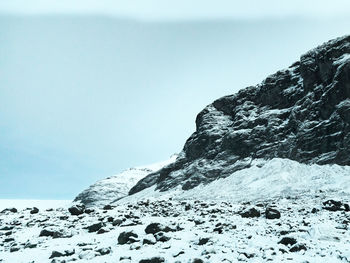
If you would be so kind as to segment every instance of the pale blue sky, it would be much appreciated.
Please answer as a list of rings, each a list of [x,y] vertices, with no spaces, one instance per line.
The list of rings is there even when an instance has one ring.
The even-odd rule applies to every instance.
[[[241,88],[258,83],[268,75],[293,63],[303,53],[316,45],[335,37],[349,33],[350,19],[343,15],[349,8],[348,1],[332,1],[332,5],[326,5],[326,1],[317,1],[318,6],[308,1],[284,1],[283,7],[278,1],[214,1],[190,1],[167,2],[161,1],[29,1],[1,0],[0,8],[0,198],[26,198],[61,199],[72,198],[85,187],[97,180],[111,175],[132,166],[141,165],[167,159],[172,153],[180,151],[185,141],[195,129],[194,123],[196,115],[204,106],[221,96],[233,93]],[[80,4],[71,6],[67,2]]]

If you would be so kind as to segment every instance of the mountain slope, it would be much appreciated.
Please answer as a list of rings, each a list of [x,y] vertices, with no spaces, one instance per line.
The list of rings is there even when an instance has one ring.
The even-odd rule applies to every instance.
[[[169,164],[175,161],[177,155],[173,155],[170,159],[165,161],[146,166],[139,167],[133,168],[128,169],[119,174],[103,179],[93,184],[79,194],[74,200],[74,202],[79,202],[87,206],[103,206],[124,197],[128,195],[128,191],[140,180],[149,174],[156,171]]]
[[[182,190],[189,190],[201,184],[206,184],[220,178],[224,178],[241,169],[250,167],[253,159],[260,158],[266,159],[279,158],[286,158],[305,163],[350,165],[350,36],[345,36],[328,42],[302,55],[300,60],[287,69],[279,71],[265,79],[261,84],[241,90],[236,94],[220,98],[209,105],[198,114],[196,121],[196,130],[185,144],[182,152],[173,164],[147,176],[131,189],[129,193],[133,194],[156,184],[156,190],[165,191],[181,185]]]

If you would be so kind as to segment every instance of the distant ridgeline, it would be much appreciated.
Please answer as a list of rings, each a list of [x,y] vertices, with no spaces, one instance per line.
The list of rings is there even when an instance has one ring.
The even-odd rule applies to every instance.
[[[206,184],[218,178],[227,177],[236,171],[250,166],[252,159],[258,158],[269,159],[277,157],[290,159],[303,163],[350,165],[350,36],[345,36],[328,42],[302,55],[299,61],[291,65],[288,69],[282,70],[268,77],[259,85],[246,88],[233,95],[223,97],[215,101],[200,112],[196,119],[196,130],[186,142],[182,152],[178,157],[176,161],[156,172],[150,174],[140,181],[130,190],[129,194],[133,194],[156,184],[156,189],[163,191],[179,186],[185,190],[193,188],[202,183]]]

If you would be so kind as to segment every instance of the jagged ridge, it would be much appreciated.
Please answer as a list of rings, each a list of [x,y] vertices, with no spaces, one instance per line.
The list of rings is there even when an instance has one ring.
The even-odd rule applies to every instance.
[[[285,70],[280,71],[268,77],[259,85],[246,88],[233,95],[223,97],[215,101],[199,113],[196,119],[196,130],[186,142],[182,152],[174,163],[158,171],[147,176],[139,182],[130,190],[129,194],[135,193],[156,184],[158,190],[165,191],[174,187],[181,186],[183,190],[191,189],[202,183],[206,184],[218,178],[226,177],[238,170],[249,167],[253,159],[258,158],[271,159],[277,157],[290,159],[305,163],[350,165],[350,36],[346,36],[328,42],[302,55],[300,60]]]

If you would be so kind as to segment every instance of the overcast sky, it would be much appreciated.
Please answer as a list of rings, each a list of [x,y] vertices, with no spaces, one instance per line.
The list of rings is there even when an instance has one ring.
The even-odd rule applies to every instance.
[[[233,93],[244,87],[261,82],[267,75],[292,64],[302,53],[332,38],[349,33],[350,19],[345,15],[350,9],[350,1],[132,1],[62,1],[34,0],[30,1],[0,0],[0,198],[13,198],[66,199],[72,198],[91,183],[133,166],[142,165],[166,159],[172,154],[181,150],[185,141],[195,129],[195,118],[198,112],[218,97]]]
[[[130,17],[142,19],[154,19],[158,20],[171,19],[196,19],[219,18],[246,18],[250,19],[292,16],[322,16],[320,17],[330,16],[349,15],[350,1],[346,0],[292,0],[263,0],[214,0],[133,0],[32,0],[1,0],[0,9],[5,12],[34,14],[43,13],[80,13],[105,14]]]

